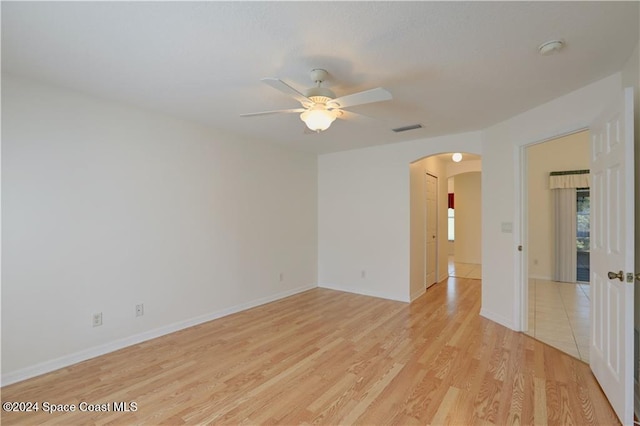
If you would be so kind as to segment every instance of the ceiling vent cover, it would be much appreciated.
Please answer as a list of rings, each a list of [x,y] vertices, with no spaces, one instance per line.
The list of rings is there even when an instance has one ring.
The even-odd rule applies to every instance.
[[[420,124],[412,124],[414,125],[402,126],[404,127],[393,128],[392,130],[397,133],[417,129],[423,128],[424,127]]]

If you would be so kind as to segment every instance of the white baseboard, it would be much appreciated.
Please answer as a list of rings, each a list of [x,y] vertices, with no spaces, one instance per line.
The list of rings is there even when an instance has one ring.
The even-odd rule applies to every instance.
[[[546,281],[553,281],[552,278],[553,277],[547,276],[531,275],[530,274],[529,279],[534,279]]]
[[[424,288],[419,290],[418,291],[411,294],[410,297],[410,301],[412,302],[421,296],[427,291]]]
[[[410,300],[407,300],[407,298],[398,298],[361,289],[360,288],[356,289],[345,288],[337,285],[325,283],[319,283],[318,287],[350,293],[363,295],[373,297],[389,300],[399,301],[406,303],[410,303]]]
[[[487,310],[481,307],[480,315],[490,320],[506,327],[512,330],[516,330],[512,321],[509,319],[501,315]]]
[[[207,314],[181,321],[111,342],[30,366],[10,373],[3,373],[0,380],[0,386],[4,386],[47,373],[130,346],[203,323],[291,296],[318,287],[314,284],[281,292],[245,303]]]

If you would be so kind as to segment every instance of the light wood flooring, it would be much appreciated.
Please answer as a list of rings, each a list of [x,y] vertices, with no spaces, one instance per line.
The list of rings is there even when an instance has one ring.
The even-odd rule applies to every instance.
[[[590,309],[590,291],[589,284],[576,284],[536,279],[529,279],[529,327],[528,334],[577,358],[589,362]]]
[[[423,296],[409,304],[319,288],[137,345],[2,389],[2,401],[43,401],[68,404],[136,401],[138,411],[126,413],[119,412],[50,414],[40,413],[2,413],[2,424],[311,424],[488,425],[492,424],[617,425],[616,417],[585,363],[521,333],[514,332],[479,316],[481,293],[479,280],[451,278],[431,287]]]

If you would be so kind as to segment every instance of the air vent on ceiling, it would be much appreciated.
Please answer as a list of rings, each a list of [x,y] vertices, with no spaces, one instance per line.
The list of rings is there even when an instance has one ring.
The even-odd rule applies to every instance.
[[[416,129],[419,129],[423,127],[421,124],[412,124],[414,125],[410,125],[396,128],[392,129],[395,133],[403,132]]]

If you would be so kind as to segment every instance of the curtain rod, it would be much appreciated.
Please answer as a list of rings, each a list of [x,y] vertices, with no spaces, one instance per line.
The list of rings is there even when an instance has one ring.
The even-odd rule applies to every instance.
[[[589,174],[590,170],[586,169],[588,170],[584,170],[564,171],[560,171],[550,172],[550,176],[572,175],[577,174]]]

